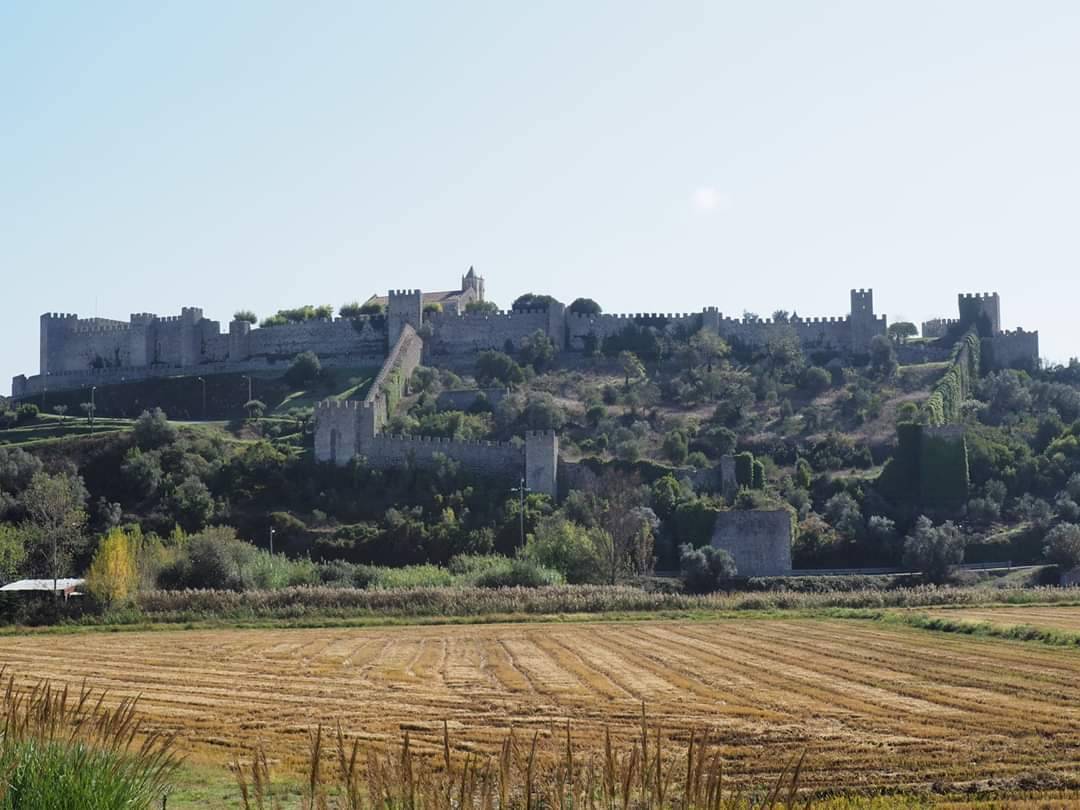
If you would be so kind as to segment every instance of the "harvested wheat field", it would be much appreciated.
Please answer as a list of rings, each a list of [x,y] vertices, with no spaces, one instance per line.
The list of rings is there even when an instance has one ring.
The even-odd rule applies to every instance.
[[[921,610],[917,611],[938,618],[979,623],[985,623],[1001,627],[1028,625],[1039,629],[1063,631],[1069,633],[1080,634],[1080,606],[1048,606],[1034,605],[1028,606],[990,607],[980,608],[974,607],[954,608],[926,611]]]
[[[368,629],[216,630],[0,637],[0,660],[26,684],[42,677],[109,688],[112,698],[141,694],[141,710],[155,727],[181,732],[183,746],[196,761],[224,763],[261,739],[272,756],[296,762],[306,754],[306,733],[315,724],[337,725],[365,740],[396,743],[405,728],[422,751],[441,751],[441,723],[447,719],[452,741],[460,750],[492,749],[510,726],[525,733],[560,733],[568,717],[580,746],[593,748],[609,724],[618,738],[635,734],[643,700],[650,716],[676,744],[685,744],[690,728],[710,729],[724,744],[731,774],[775,773],[789,757],[808,751],[804,787],[961,786],[972,780],[993,780],[989,788],[1037,787],[1072,782],[1080,765],[1080,652],[1034,644],[952,635],[851,620],[757,619],[736,621],[497,625]]]

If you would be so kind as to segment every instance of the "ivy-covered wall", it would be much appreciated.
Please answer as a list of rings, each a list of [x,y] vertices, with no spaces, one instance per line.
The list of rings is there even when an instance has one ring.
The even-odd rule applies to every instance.
[[[932,426],[940,426],[959,422],[962,415],[962,404],[968,397],[974,383],[978,378],[980,371],[981,342],[977,331],[972,327],[955,346],[951,364],[944,376],[938,381],[924,407],[925,423]]]

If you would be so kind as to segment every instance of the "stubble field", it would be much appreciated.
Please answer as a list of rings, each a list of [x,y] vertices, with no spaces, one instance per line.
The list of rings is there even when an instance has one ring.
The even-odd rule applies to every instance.
[[[862,621],[801,618],[725,621],[499,625],[362,629],[215,630],[0,637],[0,661],[25,684],[44,678],[108,689],[113,699],[140,694],[140,709],[154,728],[180,731],[182,747],[195,762],[222,764],[262,742],[272,757],[297,765],[306,754],[307,731],[321,722],[373,743],[396,744],[406,728],[421,751],[441,752],[443,720],[457,750],[494,751],[508,730],[562,734],[568,718],[578,744],[595,749],[608,726],[617,739],[635,735],[643,700],[650,719],[674,745],[684,745],[691,729],[708,730],[723,743],[730,772],[760,779],[806,751],[804,787],[912,789],[936,785],[958,790],[976,779],[993,791],[1074,781],[1080,758],[1080,652],[1041,645],[945,634]]]

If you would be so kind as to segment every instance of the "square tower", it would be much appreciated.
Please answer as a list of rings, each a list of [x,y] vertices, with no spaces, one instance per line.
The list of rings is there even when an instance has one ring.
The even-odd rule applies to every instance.
[[[964,330],[973,325],[977,327],[980,336],[985,337],[996,335],[1001,332],[1000,301],[998,293],[977,293],[959,294],[958,299],[959,317]]]

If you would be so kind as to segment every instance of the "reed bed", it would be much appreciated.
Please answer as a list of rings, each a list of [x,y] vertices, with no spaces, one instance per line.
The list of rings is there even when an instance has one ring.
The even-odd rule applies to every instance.
[[[784,765],[776,779],[765,785],[751,786],[730,780],[718,741],[707,732],[692,732],[684,749],[666,741],[661,726],[649,724],[643,703],[638,736],[629,745],[619,749],[606,732],[600,750],[583,751],[576,748],[568,720],[563,734],[519,736],[511,729],[495,755],[476,754],[467,746],[455,748],[444,722],[440,758],[417,756],[408,730],[396,750],[364,748],[358,740],[349,741],[339,725],[334,734],[325,734],[321,726],[311,734],[301,805],[302,810],[571,810],[740,810],[812,806],[813,797],[798,795],[804,755]],[[231,762],[244,810],[283,810],[285,805],[275,793],[268,757],[258,748],[249,762]]]
[[[181,761],[174,750],[173,737],[146,731],[139,720],[134,699],[124,699],[114,706],[107,705],[105,692],[93,692],[84,685],[77,693],[43,680],[28,691],[17,690],[15,676],[6,676],[6,684],[0,704],[0,810],[67,810],[136,810],[158,805]],[[0,683],[5,681],[6,669],[0,666]]]
[[[304,587],[251,591],[189,590],[143,592],[138,596],[136,610],[105,619],[117,622],[131,621],[182,622],[205,619],[235,619],[239,620],[383,617],[476,617],[516,614],[535,615],[624,613],[674,611],[770,611],[796,609],[872,609],[1001,604],[1059,604],[1080,603],[1080,590],[1047,587],[1000,589],[925,586],[890,590],[831,591],[814,593],[784,591],[748,593],[736,592],[701,595],[655,592],[628,586],[567,586],[530,588],[514,587],[495,589],[463,587],[428,587],[379,590]]]

